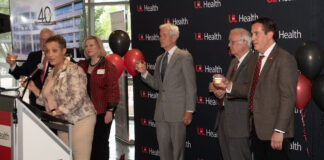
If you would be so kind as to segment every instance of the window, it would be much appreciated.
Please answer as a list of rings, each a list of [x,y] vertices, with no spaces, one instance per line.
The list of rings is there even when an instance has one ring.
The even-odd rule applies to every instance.
[[[7,64],[5,59],[7,55],[7,53],[12,53],[11,33],[12,32],[6,32],[8,33],[0,33],[0,80],[0,86],[3,87],[12,87],[17,85],[17,83],[15,79],[10,76],[8,72],[9,68],[9,65]],[[9,5],[9,0],[0,0],[0,13],[8,15],[10,14]]]
[[[75,3],[74,6],[74,10],[82,10],[83,9],[82,2],[77,2],[79,3]]]
[[[85,11],[87,19],[91,17],[90,20],[86,21],[87,27],[87,31],[86,35],[95,35],[101,38],[104,44],[104,47],[107,52],[108,53],[112,53],[108,43],[109,36],[112,31],[111,26],[111,20],[110,13],[118,11],[124,11],[125,22],[126,30],[130,37],[131,33],[130,26],[130,16],[129,1],[127,0],[86,0],[85,7],[86,11]],[[89,17],[89,13],[92,15],[94,16],[90,16]]]

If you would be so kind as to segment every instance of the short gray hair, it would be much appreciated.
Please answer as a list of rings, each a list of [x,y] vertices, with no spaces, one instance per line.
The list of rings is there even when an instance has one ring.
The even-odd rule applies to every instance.
[[[53,31],[52,30],[47,28],[43,28],[42,30],[41,28],[40,34],[47,32],[52,36],[54,36],[55,35]]]
[[[162,28],[170,28],[170,34],[176,36],[178,38],[180,33],[179,30],[178,26],[175,25],[170,23],[166,23],[159,26],[160,31]]]
[[[250,49],[252,46],[251,33],[245,29],[243,28],[235,28],[231,30],[230,33],[231,35],[233,32],[237,32],[240,33],[240,40],[244,40],[247,41],[247,47]]]

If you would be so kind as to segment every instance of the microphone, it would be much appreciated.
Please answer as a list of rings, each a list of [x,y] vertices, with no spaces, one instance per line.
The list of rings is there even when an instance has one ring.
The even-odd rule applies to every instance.
[[[42,63],[39,63],[37,66],[37,67],[24,81],[24,83],[33,78],[34,76],[38,71],[43,69],[43,67],[44,67]]]

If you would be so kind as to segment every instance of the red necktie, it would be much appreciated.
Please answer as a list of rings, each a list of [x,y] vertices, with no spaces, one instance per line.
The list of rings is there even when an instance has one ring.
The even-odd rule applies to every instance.
[[[41,76],[41,81],[44,82],[44,80],[46,69],[46,67],[47,59],[45,55],[42,62],[43,66]]]
[[[249,98],[249,108],[252,113],[253,113],[253,100],[254,94],[258,80],[259,78],[261,66],[262,60],[264,57],[265,56],[260,56],[257,62],[257,64],[255,68],[252,84]]]
[[[238,68],[239,61],[237,60],[234,65],[232,71],[230,75],[230,79],[229,80],[231,81],[234,75]],[[218,108],[221,109],[223,108],[223,104],[224,98],[223,98],[219,100],[218,103]]]
[[[231,73],[229,81],[230,79],[231,81],[234,75],[237,70],[239,62],[240,61],[236,61],[233,67],[232,73]]]

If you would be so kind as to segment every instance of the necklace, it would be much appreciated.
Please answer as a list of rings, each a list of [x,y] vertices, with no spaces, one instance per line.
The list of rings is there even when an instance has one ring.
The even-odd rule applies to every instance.
[[[100,57],[100,58],[95,64],[91,64],[91,62],[88,64],[92,67],[94,67],[101,61],[102,57]]]

